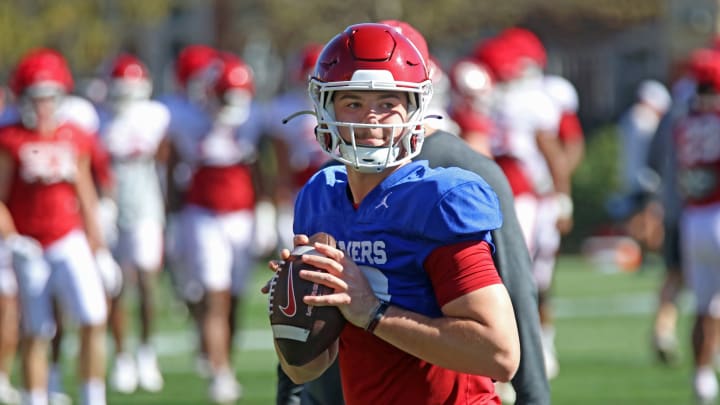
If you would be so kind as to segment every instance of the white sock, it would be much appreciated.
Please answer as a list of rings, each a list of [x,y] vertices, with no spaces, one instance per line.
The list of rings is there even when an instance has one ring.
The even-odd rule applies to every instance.
[[[80,394],[81,392],[81,404],[86,405],[106,405],[106,398],[105,385],[102,379],[93,378],[84,382],[81,387]]]
[[[58,363],[52,363],[49,369],[48,380],[48,387],[50,392],[63,392],[62,385],[62,374],[60,366]]]
[[[696,370],[694,378],[694,386],[697,394],[702,398],[715,398],[718,394],[718,383],[717,378],[712,367],[701,367]]]
[[[137,350],[137,355],[139,362],[144,362],[154,363],[156,360],[156,355],[153,347],[149,344],[141,344]]]
[[[29,405],[48,405],[48,392],[44,390],[37,390],[27,391],[23,390],[21,394],[21,403]]]
[[[547,350],[554,352],[555,343],[554,345],[555,337],[555,330],[554,326],[550,325],[543,325],[541,328],[541,338],[543,346]]]

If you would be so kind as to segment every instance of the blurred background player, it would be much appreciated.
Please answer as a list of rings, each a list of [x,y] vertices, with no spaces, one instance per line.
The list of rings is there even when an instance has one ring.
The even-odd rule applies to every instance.
[[[265,111],[265,132],[271,137],[276,155],[277,173],[274,179],[274,202],[277,213],[276,222],[263,220],[258,212],[258,227],[262,233],[263,229],[277,229],[278,237],[270,248],[273,249],[277,246],[292,246],[293,205],[297,193],[304,184],[328,159],[315,139],[316,118],[308,113],[294,118],[292,125],[285,125],[284,120],[299,111],[311,110],[312,105],[307,95],[307,79],[311,75],[318,57],[322,48],[321,44],[311,43],[304,46],[288,66],[286,89],[271,100]]]
[[[71,123],[60,123],[56,115],[64,97],[72,88],[72,76],[62,55],[46,48],[29,51],[19,62],[12,75],[11,86],[18,98],[21,123],[4,128],[0,134],[2,177],[0,181],[0,215],[1,233],[13,253],[13,264],[18,281],[22,315],[21,350],[24,403],[43,404],[49,402],[46,359],[48,343],[55,333],[55,323],[52,300],[57,298],[65,311],[69,312],[80,324],[79,378],[82,404],[105,404],[104,332],[107,309],[99,267],[106,267],[112,260],[103,244],[96,218],[97,200],[90,171],[91,136]]]
[[[454,63],[450,70],[451,93],[449,110],[451,119],[457,123],[459,136],[464,140],[476,151],[491,158],[491,142],[490,138],[492,127],[490,116],[490,110],[492,105],[493,81],[490,70],[482,63],[475,58],[465,56]]]
[[[166,164],[160,167],[164,174],[164,182],[166,217],[165,242],[164,246],[165,262],[168,267],[176,294],[187,306],[191,316],[197,327],[198,351],[196,358],[196,369],[201,376],[208,376],[207,351],[199,319],[202,294],[202,287],[194,280],[188,263],[187,248],[189,237],[186,226],[184,206],[185,194],[189,186],[192,172],[190,164],[182,159],[172,141],[173,134],[194,133],[203,133],[208,130],[211,124],[211,118],[209,110],[209,100],[214,83],[217,79],[221,65],[218,51],[210,46],[194,44],[182,48],[174,63],[174,70],[177,89],[159,99],[168,109],[170,116],[164,160]]]
[[[138,384],[146,391],[155,392],[162,390],[163,380],[151,340],[152,333],[154,288],[156,277],[160,270],[162,262],[164,215],[163,195],[156,163],[156,157],[166,134],[170,114],[163,104],[150,100],[152,85],[148,70],[144,63],[131,54],[121,54],[113,60],[108,87],[108,109],[100,128],[100,137],[110,157],[116,186],[111,195],[117,207],[116,219],[117,237],[113,249],[114,256],[123,269],[125,285],[137,285],[139,302],[140,338],[135,361],[125,345],[126,325],[121,293],[125,288],[109,292],[112,299],[109,322],[115,346],[115,358],[110,377],[111,388],[119,392],[128,393],[134,392]]]
[[[498,35],[479,44],[475,51],[475,56],[488,66],[496,79],[495,95],[491,117],[493,121],[492,154],[508,178],[514,194],[516,211],[533,261],[533,270],[539,293],[539,309],[549,297],[553,273],[555,256],[560,240],[556,227],[559,219],[572,215],[568,164],[558,132],[561,115],[561,110],[546,92],[543,82],[543,68],[546,62],[545,48],[535,34],[522,28],[508,28]],[[554,329],[547,321],[543,323],[541,311],[543,346],[547,377],[551,379],[557,375],[559,368],[555,352]],[[541,251],[546,260],[536,260]],[[543,213],[541,222],[539,213]]]
[[[12,256],[4,241],[0,241],[0,404],[20,404],[20,392],[11,385],[11,377],[14,359],[16,354],[18,339],[19,314],[16,277],[12,267]],[[3,85],[0,89],[0,127],[18,122],[17,110],[12,105],[11,94]]]
[[[678,168],[678,184],[684,202],[680,219],[681,255],[685,277],[695,296],[695,317],[692,334],[694,373],[692,383],[694,394],[701,404],[715,404],[718,397],[718,380],[712,365],[717,349],[717,343],[720,336],[720,309],[717,301],[720,290],[720,179],[720,112],[718,108],[720,97],[720,51],[700,48],[691,55],[691,71],[697,84],[697,94],[686,117],[679,119],[674,126],[674,135]]]
[[[254,256],[250,250],[254,229],[255,183],[257,150],[262,128],[260,112],[253,101],[254,85],[252,69],[238,57],[226,52],[218,53],[219,71],[209,95],[206,113],[197,110],[177,118],[187,121],[183,126],[171,125],[171,141],[178,158],[191,168],[191,177],[183,205],[184,234],[187,238],[184,246],[191,276],[195,284],[201,288],[200,305],[198,318],[211,372],[210,399],[219,403],[236,400],[241,394],[241,388],[235,377],[230,360],[230,356],[237,306],[244,292],[246,280],[254,266]]]
[[[622,203],[617,205],[618,211],[614,215],[622,221],[627,233],[640,244],[644,256],[647,251],[659,251],[663,241],[662,217],[662,207],[654,197],[660,183],[659,175],[648,166],[649,149],[661,119],[671,105],[671,95],[663,84],[655,80],[645,80],[636,88],[636,99],[632,106],[622,115],[618,125],[620,140],[620,159],[622,194]]]
[[[677,121],[686,117],[696,96],[696,85],[693,72],[690,68],[692,64],[691,58],[687,58],[681,62],[681,74],[673,83],[671,90],[672,104],[661,120],[651,142],[648,154],[648,168],[658,174],[660,182],[656,196],[662,207],[663,235],[662,253],[665,273],[657,295],[657,307],[654,314],[651,345],[654,352],[661,363],[668,365],[676,365],[679,359],[679,348],[677,334],[677,323],[679,315],[678,300],[685,284],[681,257],[679,224],[682,204],[682,198],[678,184],[678,169],[673,127]]]

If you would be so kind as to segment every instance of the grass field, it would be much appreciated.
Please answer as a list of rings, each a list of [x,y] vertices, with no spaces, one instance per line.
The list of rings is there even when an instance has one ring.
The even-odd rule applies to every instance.
[[[554,303],[557,315],[557,343],[561,367],[560,374],[551,384],[553,404],[563,405],[568,404],[598,405],[619,404],[635,405],[646,404],[691,404],[690,377],[688,296],[683,296],[683,312],[679,328],[682,345],[682,360],[678,366],[671,368],[660,366],[655,360],[649,346],[651,316],[655,303],[655,294],[662,272],[659,264],[635,273],[610,273],[597,271],[579,257],[567,256],[560,259],[557,277]],[[162,288],[158,303],[160,315],[156,342],[166,382],[164,391],[158,394],[138,393],[131,395],[109,394],[109,404],[207,404],[207,384],[194,373],[193,359],[194,337],[188,325],[183,307],[173,300],[168,288]],[[268,273],[260,267],[249,290],[249,299],[242,309],[242,324],[244,332],[238,336],[234,359],[238,377],[244,388],[244,396],[240,404],[274,405],[276,359],[271,348],[271,336],[268,328],[266,298],[258,292]],[[65,373],[66,387],[75,396],[73,339],[68,339],[65,362],[68,366]]]

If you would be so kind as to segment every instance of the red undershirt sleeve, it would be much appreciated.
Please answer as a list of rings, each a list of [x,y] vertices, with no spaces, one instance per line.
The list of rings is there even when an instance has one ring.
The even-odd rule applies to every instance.
[[[453,300],[468,293],[490,285],[502,283],[493,261],[490,247],[487,242],[470,241],[440,247],[434,250],[425,260],[424,267],[430,278],[434,289],[437,301],[441,307]]]

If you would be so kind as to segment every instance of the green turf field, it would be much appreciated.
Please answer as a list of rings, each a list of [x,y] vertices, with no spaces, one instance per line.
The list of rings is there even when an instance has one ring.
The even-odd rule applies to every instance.
[[[656,363],[649,346],[651,314],[655,301],[654,294],[662,273],[658,264],[636,273],[614,273],[600,272],[578,257],[563,257],[560,261],[556,281],[557,342],[561,368],[559,377],[551,382],[553,404],[564,405],[653,404],[691,404],[689,344],[689,319],[687,311],[691,300],[686,295],[682,301],[684,309],[680,325],[680,336],[683,346],[681,363],[673,368],[662,367]],[[187,323],[183,307],[175,302],[166,283],[158,300],[159,318],[157,345],[166,382],[164,392],[157,394],[138,393],[131,395],[109,394],[109,404],[206,404],[206,382],[194,373],[193,359],[194,337]],[[238,377],[245,389],[241,404],[274,404],[275,378],[275,362],[267,320],[266,298],[258,292],[268,273],[261,265],[249,290],[249,300],[243,308],[242,325],[245,331],[238,336],[234,358]],[[65,361],[68,366],[64,376],[70,393],[75,396],[73,360],[73,339],[68,339]]]

